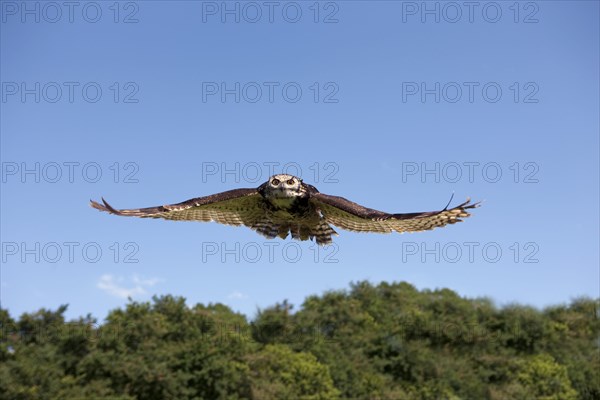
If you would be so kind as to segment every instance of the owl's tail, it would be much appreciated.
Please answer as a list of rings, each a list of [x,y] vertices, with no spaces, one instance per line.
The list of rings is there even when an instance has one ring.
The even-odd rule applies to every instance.
[[[303,241],[310,240],[315,240],[316,243],[322,246],[332,244],[332,235],[339,235],[328,223],[326,223],[323,219],[316,224],[307,225],[301,224],[282,224],[278,225],[270,224],[258,224],[253,227],[258,233],[269,239],[273,239],[277,237],[284,239],[291,233],[292,239]]]
[[[293,239],[304,241],[305,240],[315,240],[317,244],[322,246],[332,244],[332,235],[338,235],[336,231],[332,229],[330,225],[323,220],[321,220],[317,225],[313,225],[309,226],[305,225],[295,225],[290,227],[290,231]]]

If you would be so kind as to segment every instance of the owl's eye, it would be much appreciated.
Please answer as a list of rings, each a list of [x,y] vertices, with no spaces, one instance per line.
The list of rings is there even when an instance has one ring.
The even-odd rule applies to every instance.
[[[276,186],[280,184],[280,181],[278,179],[274,179],[271,181],[272,185]]]
[[[295,183],[294,179],[291,179],[287,181],[287,184],[292,185]]]

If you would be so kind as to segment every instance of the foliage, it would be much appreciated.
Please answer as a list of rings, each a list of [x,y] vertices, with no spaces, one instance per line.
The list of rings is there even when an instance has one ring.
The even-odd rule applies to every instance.
[[[89,398],[126,400],[139,399],[332,399],[340,398],[403,399],[528,399],[561,400],[600,398],[600,301],[584,298],[542,310],[519,305],[497,308],[489,299],[466,299],[447,289],[419,291],[408,283],[382,283],[376,286],[366,282],[356,282],[346,291],[333,291],[307,298],[297,312],[287,300],[260,311],[252,322],[221,304],[186,306],[185,299],[171,296],[154,297],[151,302],[129,302],[124,309],[112,310],[101,325],[90,315],[71,321],[65,321],[66,304],[53,311],[44,309],[13,319],[7,310],[0,309],[0,399],[48,399]]]

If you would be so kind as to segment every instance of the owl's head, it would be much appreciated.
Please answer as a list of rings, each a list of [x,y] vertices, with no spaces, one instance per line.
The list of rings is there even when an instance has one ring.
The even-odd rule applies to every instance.
[[[290,198],[302,196],[304,192],[301,179],[295,176],[286,174],[280,174],[270,177],[265,186],[265,193],[268,197],[281,198]]]

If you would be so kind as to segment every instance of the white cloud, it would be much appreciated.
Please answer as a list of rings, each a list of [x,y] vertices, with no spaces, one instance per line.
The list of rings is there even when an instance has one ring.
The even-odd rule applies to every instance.
[[[242,293],[238,291],[231,292],[228,296],[229,299],[240,299],[247,298],[247,296]]]
[[[121,298],[127,298],[147,294],[146,288],[152,287],[161,281],[161,280],[157,278],[143,279],[136,275],[133,275],[131,279],[127,280],[122,277],[116,277],[110,274],[103,274],[97,284],[97,287],[110,295]]]
[[[136,275],[134,275],[132,279],[134,284],[139,285],[151,287],[160,282],[161,280],[158,278],[142,279],[140,278]]]

